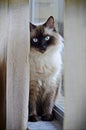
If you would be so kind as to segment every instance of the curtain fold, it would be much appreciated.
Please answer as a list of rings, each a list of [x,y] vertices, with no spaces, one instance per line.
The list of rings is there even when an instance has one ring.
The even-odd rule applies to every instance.
[[[64,101],[65,99],[65,104],[64,109],[65,107],[64,116],[64,130],[85,130],[86,128],[86,118],[85,120],[86,114],[86,76],[85,72],[86,68],[86,0],[65,0],[65,5],[64,30],[65,40],[64,65],[64,80],[65,92],[65,96]]]
[[[28,116],[28,108],[29,90],[29,51],[30,47],[29,40],[29,0],[0,0],[0,129],[5,130],[24,130],[27,128]]]
[[[8,32],[7,34],[8,30],[8,10],[7,5],[8,7],[8,1],[6,0],[0,0],[0,128],[1,130],[5,130],[6,128],[6,69],[7,61],[6,57],[8,56],[6,56],[7,50],[6,52],[7,48],[7,40]]]

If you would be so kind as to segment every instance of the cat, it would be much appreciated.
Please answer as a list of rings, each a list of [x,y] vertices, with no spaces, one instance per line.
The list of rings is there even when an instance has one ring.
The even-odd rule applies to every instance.
[[[29,105],[29,120],[34,122],[39,120],[39,115],[41,116],[41,120],[45,121],[49,121],[53,119],[53,116],[52,111],[54,106],[55,100],[58,95],[58,92],[60,88],[61,84],[62,65],[62,55],[61,55],[63,48],[63,44],[61,36],[58,33],[54,25],[54,17],[52,16],[50,16],[45,23],[44,23],[40,25],[35,25],[31,23],[30,24],[30,86]]]

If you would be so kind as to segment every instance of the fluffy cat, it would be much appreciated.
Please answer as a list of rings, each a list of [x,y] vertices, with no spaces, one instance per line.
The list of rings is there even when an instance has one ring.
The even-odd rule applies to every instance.
[[[58,91],[61,85],[62,64],[62,58],[61,54],[63,47],[62,39],[60,35],[57,32],[54,26],[54,20],[53,16],[50,16],[47,21],[43,24],[39,25],[33,25],[31,22],[30,25],[30,64],[30,87],[29,106],[29,120],[31,121],[35,121],[39,120],[39,115],[41,115],[41,119],[45,121],[48,121],[53,119],[52,112],[53,107],[55,102],[55,100],[58,94]]]

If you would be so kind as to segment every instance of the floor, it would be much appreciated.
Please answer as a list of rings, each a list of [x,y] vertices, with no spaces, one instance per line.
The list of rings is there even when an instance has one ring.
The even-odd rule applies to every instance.
[[[61,126],[60,125],[57,121],[58,120],[53,120],[55,121],[43,121],[33,122],[29,122],[28,124],[28,128],[31,130],[62,130]]]

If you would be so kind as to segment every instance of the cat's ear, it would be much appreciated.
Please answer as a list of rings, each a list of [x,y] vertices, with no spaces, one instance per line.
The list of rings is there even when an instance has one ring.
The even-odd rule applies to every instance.
[[[46,22],[45,21],[44,26],[51,28],[54,28],[54,17],[52,16],[50,16]]]
[[[30,32],[31,30],[36,28],[36,26],[30,22]]]

